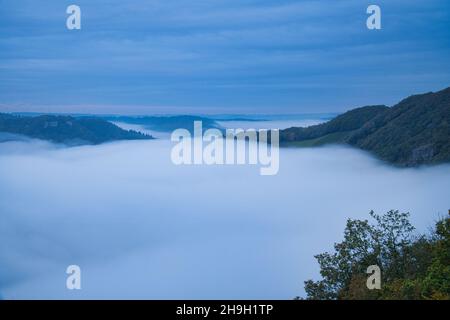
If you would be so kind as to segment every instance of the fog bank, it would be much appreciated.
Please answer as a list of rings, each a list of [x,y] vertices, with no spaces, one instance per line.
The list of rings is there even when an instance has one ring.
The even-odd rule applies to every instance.
[[[303,293],[303,280],[318,277],[318,268],[313,255],[332,248],[333,242],[340,241],[347,218],[368,218],[370,209],[382,213],[390,209],[410,211],[413,224],[422,232],[431,227],[439,214],[445,215],[449,207],[450,165],[415,169],[398,169],[388,166],[357,150],[341,147],[331,147],[311,149],[281,149],[280,170],[277,176],[260,176],[258,166],[174,166],[170,159],[171,142],[166,140],[146,141],[129,141],[93,146],[62,148],[38,141],[6,142],[0,144],[0,295],[7,299],[24,298],[65,298],[227,299],[290,299]],[[69,291],[65,288],[66,266],[78,264],[82,271],[82,290]]]

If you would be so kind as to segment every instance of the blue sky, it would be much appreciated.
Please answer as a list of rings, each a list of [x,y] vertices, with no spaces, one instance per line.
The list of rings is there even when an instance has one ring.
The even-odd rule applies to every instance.
[[[368,104],[393,104],[411,94],[439,90],[450,86],[450,2],[446,0],[391,0],[387,1],[337,0],[312,1],[196,0],[159,1],[77,0],[0,0],[0,111],[35,111],[117,113],[284,113],[337,112]],[[382,31],[371,31],[366,28],[366,9],[369,4],[378,4],[382,11]],[[66,30],[66,7],[71,4],[80,5],[82,12],[82,29],[77,31]]]

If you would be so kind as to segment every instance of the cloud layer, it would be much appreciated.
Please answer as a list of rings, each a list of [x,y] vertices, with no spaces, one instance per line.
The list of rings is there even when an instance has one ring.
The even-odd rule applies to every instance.
[[[95,1],[79,0],[75,2],[82,8],[82,31],[65,30],[66,7],[73,2],[51,0],[44,3],[28,0],[21,1],[5,0],[0,13],[0,103],[3,109],[42,110],[44,106],[57,106],[51,111],[65,111],[68,106],[75,106],[70,111],[88,105],[94,113],[97,105],[126,105],[129,111],[135,106],[177,107],[178,112],[206,108],[220,112],[262,112],[266,111],[295,112],[339,111],[362,105],[376,103],[392,104],[413,93],[442,89],[450,84],[449,68],[450,8],[447,0],[377,1],[382,9],[382,31],[368,31],[365,26],[367,2],[354,0],[298,1],[253,0],[189,1]],[[150,107],[143,110],[151,113],[154,109]]]

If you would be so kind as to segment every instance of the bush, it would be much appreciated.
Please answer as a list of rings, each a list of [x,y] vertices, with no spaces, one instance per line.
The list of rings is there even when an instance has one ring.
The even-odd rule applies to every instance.
[[[318,281],[309,280],[304,282],[307,299],[329,300],[333,299],[450,299],[450,218],[442,219],[436,223],[436,228],[427,236],[423,235],[414,237],[413,233],[414,229],[409,220],[409,214],[392,210],[383,215],[378,215],[371,211],[370,215],[375,223],[371,224],[366,220],[348,220],[344,233],[344,241],[334,244],[334,252],[330,253],[326,252],[315,256],[319,264],[322,280]],[[366,270],[369,265],[377,265],[381,268],[382,286],[380,290],[369,290],[366,286],[367,275]]]

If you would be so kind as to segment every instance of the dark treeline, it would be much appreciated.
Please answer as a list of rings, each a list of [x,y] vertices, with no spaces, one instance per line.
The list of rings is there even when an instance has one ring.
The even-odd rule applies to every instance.
[[[320,266],[321,280],[317,281],[309,280],[305,282],[305,289],[308,299],[344,299],[379,299],[450,300],[450,217],[440,219],[428,235],[414,235],[414,229],[409,220],[409,213],[401,213],[397,211],[390,211],[383,215],[377,215],[373,211],[369,214],[375,223],[371,223],[367,220],[348,220],[344,233],[344,241],[334,244],[334,252],[327,252],[315,256]],[[381,270],[381,289],[368,290],[366,283],[368,278],[367,269],[369,265],[378,265]]]

